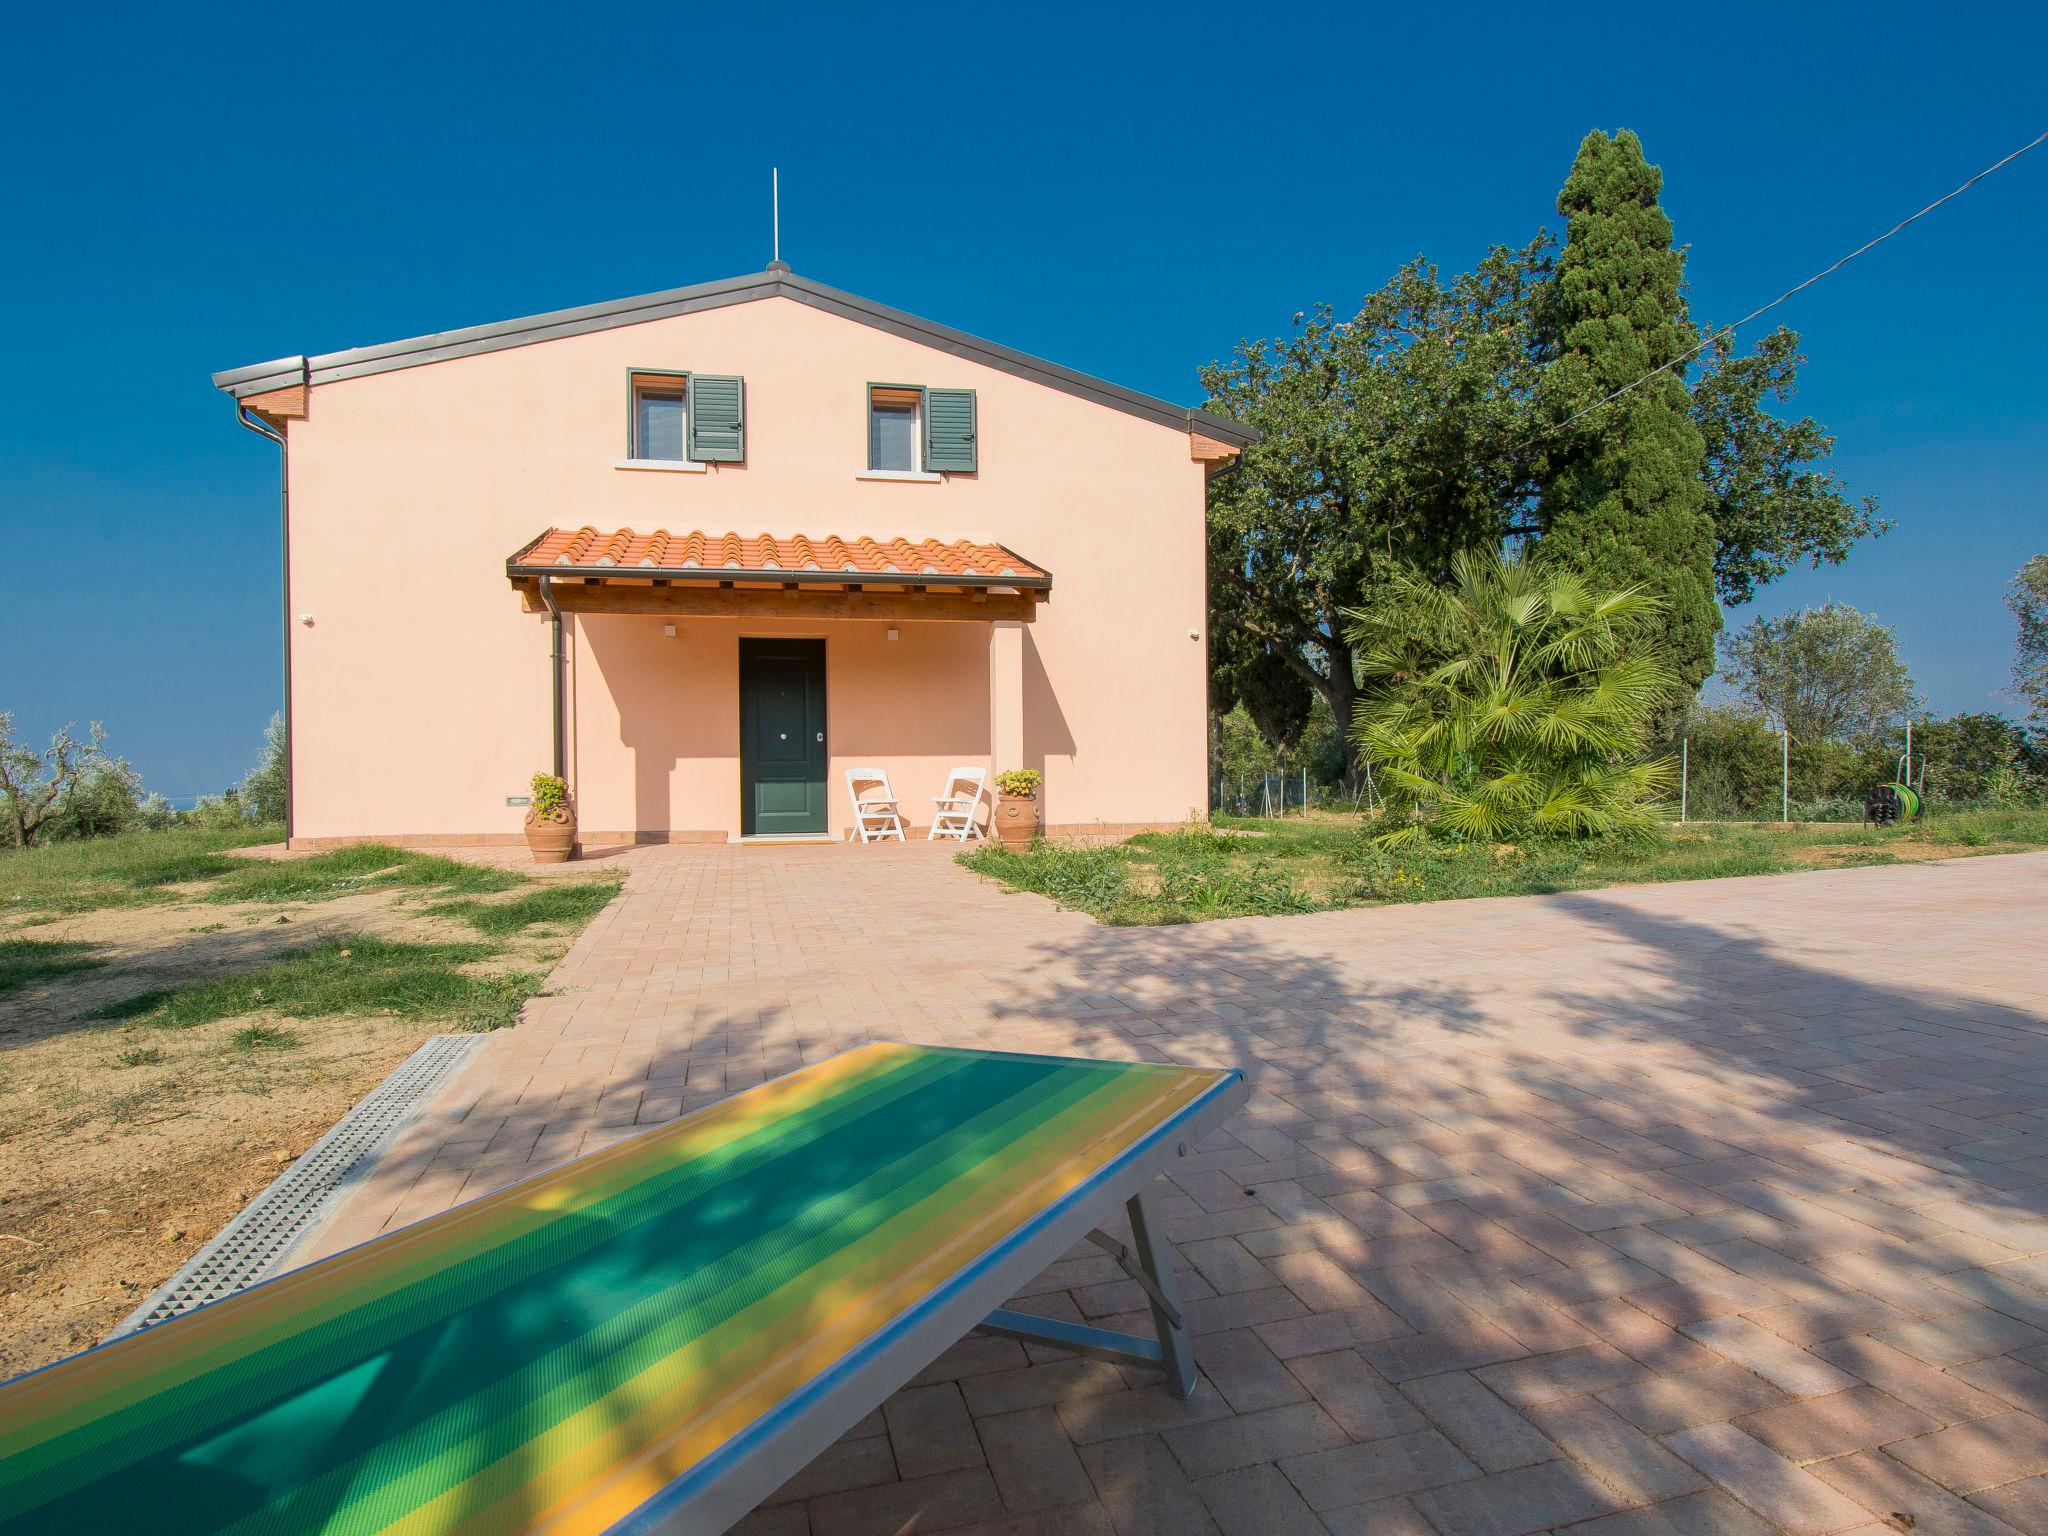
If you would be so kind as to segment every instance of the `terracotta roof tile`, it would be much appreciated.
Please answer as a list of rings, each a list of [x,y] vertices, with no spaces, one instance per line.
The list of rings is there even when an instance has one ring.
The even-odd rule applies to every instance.
[[[529,575],[543,568],[592,572],[615,569],[623,577],[647,571],[725,576],[731,573],[776,573],[796,579],[831,580],[860,576],[959,582],[985,579],[992,585],[1050,586],[1049,574],[998,544],[961,540],[922,539],[788,535],[655,531],[644,535],[623,529],[606,532],[588,525],[578,529],[551,529],[507,562]]]

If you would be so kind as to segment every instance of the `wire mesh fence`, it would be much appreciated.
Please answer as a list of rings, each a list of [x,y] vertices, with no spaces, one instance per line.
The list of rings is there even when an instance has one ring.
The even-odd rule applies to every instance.
[[[1673,768],[1666,800],[1672,820],[1690,822],[1862,822],[1892,784],[1911,788],[1919,806],[1956,808],[2039,802],[2043,788],[2040,769],[2014,755],[2013,740],[1973,744],[1956,736],[1952,722],[1937,722],[1910,744],[1904,730],[1873,734],[1856,741],[1802,741],[1768,725],[1759,717],[1722,717],[1673,737],[1659,753]],[[1368,768],[1349,783],[1322,780],[1307,768],[1270,769],[1217,767],[1209,775],[1209,809],[1214,813],[1257,818],[1300,816],[1313,812],[1369,812],[1382,803]]]

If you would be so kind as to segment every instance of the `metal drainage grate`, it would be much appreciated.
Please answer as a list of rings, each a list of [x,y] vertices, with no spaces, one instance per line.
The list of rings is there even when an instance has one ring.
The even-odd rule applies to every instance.
[[[184,1266],[114,1330],[114,1338],[239,1291],[272,1273],[295,1245],[324,1219],[394,1133],[484,1043],[482,1034],[433,1035],[233,1219]]]

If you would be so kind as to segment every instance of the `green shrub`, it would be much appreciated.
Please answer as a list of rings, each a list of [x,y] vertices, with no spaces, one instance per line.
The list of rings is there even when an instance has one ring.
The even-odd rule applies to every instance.
[[[1579,576],[1530,556],[1479,550],[1454,558],[1452,586],[1442,589],[1412,569],[1394,573],[1392,600],[1371,612],[1347,612],[1362,688],[1352,736],[1377,778],[1387,809],[1383,847],[1431,841],[1497,843],[1555,836],[1645,836],[1654,828],[1663,791],[1676,783],[1676,764],[1665,758],[1644,758],[1649,726],[1672,693],[1672,674],[1640,641],[1657,611],[1657,602],[1636,589],[1598,593]]]

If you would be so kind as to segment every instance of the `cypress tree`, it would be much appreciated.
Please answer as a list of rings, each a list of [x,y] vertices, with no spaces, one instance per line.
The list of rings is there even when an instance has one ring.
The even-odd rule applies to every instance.
[[[1636,586],[1662,602],[1648,641],[1689,694],[1712,672],[1720,615],[1715,594],[1715,534],[1702,479],[1705,449],[1681,370],[1674,369],[1600,408],[1569,429],[1551,452],[1540,499],[1541,544],[1601,591]],[[1672,224],[1658,203],[1662,173],[1646,162],[1637,135],[1625,129],[1611,138],[1596,129],[1584,139],[1557,202],[1567,230],[1549,297],[1546,331],[1553,355],[1544,386],[1559,422],[1684,353],[1697,342],[1682,292],[1684,253],[1672,245]]]

